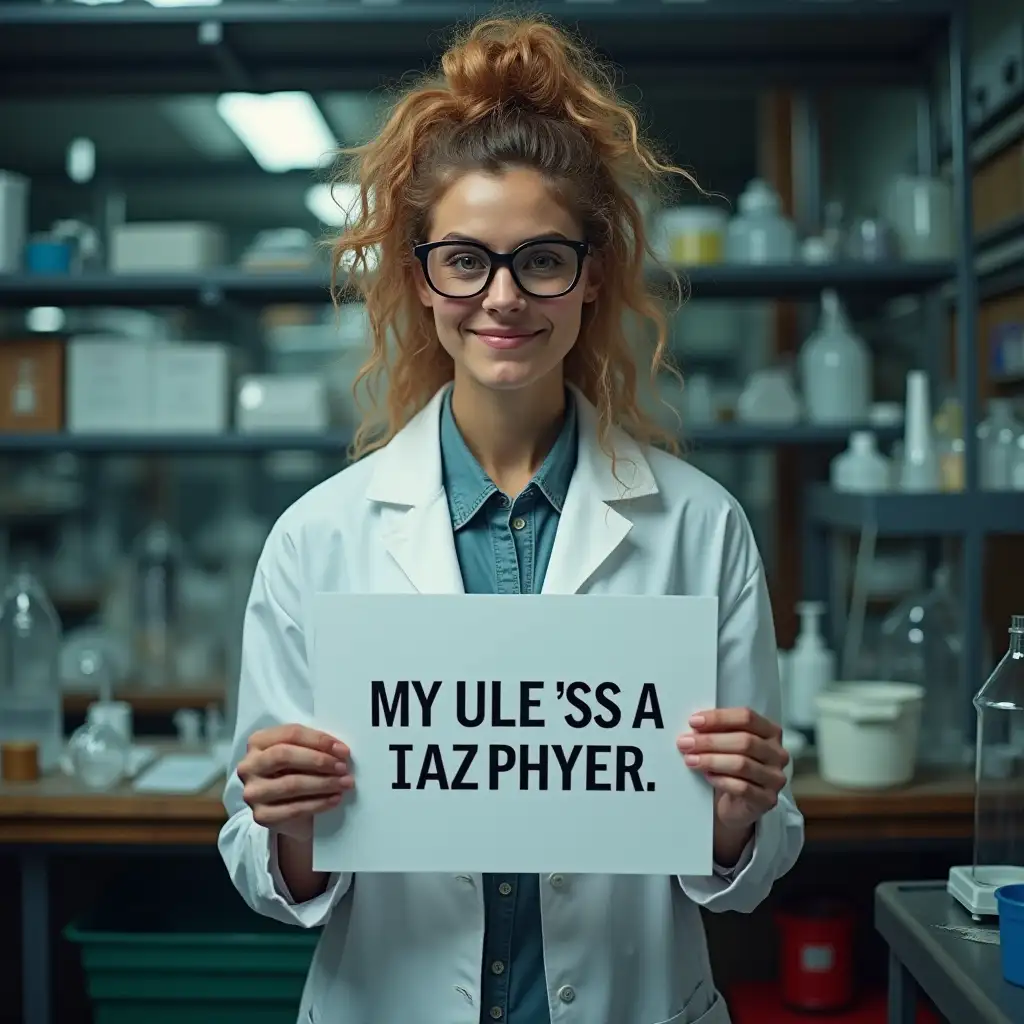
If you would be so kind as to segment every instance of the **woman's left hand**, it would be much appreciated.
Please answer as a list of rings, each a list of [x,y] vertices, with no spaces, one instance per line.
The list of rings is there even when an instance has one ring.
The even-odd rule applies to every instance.
[[[679,735],[677,744],[688,766],[704,773],[716,792],[715,806],[716,832],[720,826],[730,833],[750,830],[765,813],[775,807],[786,780],[784,769],[789,762],[789,755],[783,747],[781,728],[749,708],[727,708],[699,712],[688,720],[693,731]]]

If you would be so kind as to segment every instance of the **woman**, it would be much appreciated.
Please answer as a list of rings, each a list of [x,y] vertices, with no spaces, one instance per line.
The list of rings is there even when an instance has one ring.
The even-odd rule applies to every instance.
[[[303,496],[274,526],[257,570],[246,619],[233,774],[224,798],[230,815],[219,844],[234,883],[253,910],[302,927],[325,926],[305,990],[300,1020],[326,1024],[539,1024],[578,1021],[584,1024],[728,1024],[729,1014],[711,978],[699,909],[752,911],[799,856],[804,826],[785,785],[775,638],[763,569],[748,523],[734,499],[696,469],[650,444],[659,434],[637,406],[636,368],[623,329],[627,319],[651,328],[661,360],[665,322],[643,283],[643,222],[629,193],[675,173],[638,140],[636,121],[582,51],[542,21],[481,22],[443,57],[441,74],[402,97],[377,139],[355,153],[362,216],[335,246],[335,259],[351,267],[380,256],[366,289],[374,342],[366,379],[387,384],[387,408],[357,433],[358,462]],[[713,877],[318,874],[311,869],[312,817],[338,803],[353,786],[346,745],[314,728],[303,609],[315,591],[522,593],[704,594],[719,597],[719,707],[695,716],[679,740],[680,770],[702,771],[716,791]]]

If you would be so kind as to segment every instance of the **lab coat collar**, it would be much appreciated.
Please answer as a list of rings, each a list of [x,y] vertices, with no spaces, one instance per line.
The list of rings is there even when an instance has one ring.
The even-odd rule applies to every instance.
[[[417,591],[431,593],[463,593],[448,506],[443,489],[440,444],[440,415],[447,384],[379,453],[366,495],[371,502],[391,506],[399,513],[386,531],[384,544]],[[607,439],[615,460],[599,446],[597,410],[577,388],[569,388],[576,403],[579,427],[577,464],[567,494],[543,588],[544,593],[576,593],[621,544],[628,534],[632,523],[615,505],[657,493],[657,482],[639,445],[623,431],[614,427]]]

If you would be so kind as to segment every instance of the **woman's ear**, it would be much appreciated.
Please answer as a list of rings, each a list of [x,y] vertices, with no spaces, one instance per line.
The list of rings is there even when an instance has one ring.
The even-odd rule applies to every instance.
[[[591,253],[587,258],[584,270],[584,278],[583,299],[584,303],[591,303],[596,300],[599,291],[604,278],[603,265],[600,256]]]

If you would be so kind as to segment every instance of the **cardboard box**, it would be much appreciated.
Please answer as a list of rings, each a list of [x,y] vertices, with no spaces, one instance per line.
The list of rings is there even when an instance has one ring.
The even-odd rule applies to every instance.
[[[63,427],[64,399],[64,344],[62,340],[47,337],[30,339],[0,341],[0,433],[38,433],[59,432]]]

